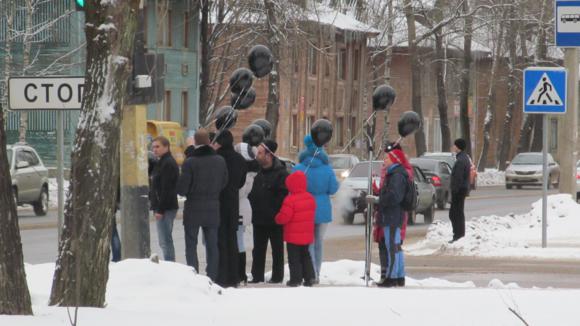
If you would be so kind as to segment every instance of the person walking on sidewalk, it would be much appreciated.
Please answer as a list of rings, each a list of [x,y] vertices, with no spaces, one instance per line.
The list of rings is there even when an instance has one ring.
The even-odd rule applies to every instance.
[[[307,190],[307,180],[305,174],[301,171],[296,171],[287,177],[285,183],[290,194],[285,198],[279,213],[275,217],[276,223],[283,225],[284,240],[287,246],[288,261],[290,273],[290,279],[287,283],[287,286],[296,287],[304,284],[304,286],[312,286],[314,281],[315,275],[308,247],[312,242],[314,238],[314,218],[316,210],[316,203],[313,196]]]
[[[218,232],[219,263],[217,283],[223,287],[237,287],[240,282],[238,266],[238,246],[237,235],[239,215],[239,190],[244,186],[247,172],[246,162],[242,155],[235,151],[233,145],[233,134],[228,130],[224,130],[217,136],[214,146],[218,155],[224,158],[228,172],[228,180],[226,188],[222,190],[220,197],[220,224]]]
[[[283,201],[287,194],[285,180],[288,175],[285,165],[276,157],[277,143],[272,140],[265,140],[258,148],[256,159],[260,165],[260,169],[255,178],[249,197],[252,209],[253,238],[254,242],[252,266],[251,270],[252,276],[250,283],[257,283],[264,282],[265,265],[267,246],[269,240],[272,248],[272,276],[269,283],[282,283],[284,276],[284,255],[282,226],[276,224],[274,218],[279,211]]]
[[[453,167],[451,177],[451,185],[452,199],[449,213],[449,217],[452,225],[453,233],[453,237],[450,243],[454,242],[465,236],[465,222],[464,207],[465,199],[469,192],[470,184],[471,160],[465,152],[466,144],[465,140],[460,138],[455,140],[454,144],[452,148],[452,152],[456,153],[456,161]]]
[[[300,153],[299,158],[300,163],[295,167],[295,170],[304,172],[307,178],[307,188],[309,193],[313,195],[316,201],[315,228],[314,242],[309,247],[311,258],[312,256],[316,278],[315,282],[319,281],[320,272],[323,258],[323,238],[329,223],[332,222],[332,208],[330,196],[336,193],[339,186],[332,168],[328,163],[328,157],[323,148],[320,148],[315,145],[311,135],[307,135],[304,139],[305,149]]]
[[[240,281],[247,284],[246,263],[246,248],[244,236],[246,231],[246,228],[251,225],[252,217],[252,211],[248,196],[252,189],[253,183],[258,170],[259,166],[255,159],[257,150],[257,148],[253,147],[246,143],[240,143],[235,146],[235,150],[243,156],[246,161],[247,171],[245,184],[239,191],[239,217],[237,233],[238,255],[238,268]]]
[[[154,213],[155,217],[159,243],[166,261],[175,261],[175,252],[172,234],[173,226],[178,208],[176,184],[179,177],[179,169],[177,164],[170,151],[170,143],[168,139],[162,136],[154,138],[152,145],[152,151],[157,160],[151,173],[150,185],[151,185],[149,197],[151,205],[151,209]]]
[[[218,230],[220,223],[220,194],[227,184],[228,180],[228,173],[225,161],[221,156],[217,155],[215,151],[210,145],[209,134],[205,129],[199,129],[194,136],[195,145],[189,147],[186,152],[188,156],[182,167],[182,172],[177,185],[178,194],[187,197],[184,208],[183,221],[185,234],[186,254],[187,265],[192,266],[199,274],[199,263],[197,253],[197,245],[199,229],[202,228],[205,241],[207,266],[206,271],[208,277],[215,282],[217,278],[219,261],[218,240]]]

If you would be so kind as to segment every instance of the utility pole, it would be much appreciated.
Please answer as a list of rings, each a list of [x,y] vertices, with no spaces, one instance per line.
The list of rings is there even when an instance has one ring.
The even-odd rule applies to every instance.
[[[578,66],[578,48],[566,48],[564,62],[565,66],[568,71],[567,90],[567,113],[559,117],[558,126],[558,153],[560,168],[560,176],[559,185],[560,193],[571,194],[575,200],[576,196],[576,169],[577,153],[578,119],[578,75],[579,71]]]

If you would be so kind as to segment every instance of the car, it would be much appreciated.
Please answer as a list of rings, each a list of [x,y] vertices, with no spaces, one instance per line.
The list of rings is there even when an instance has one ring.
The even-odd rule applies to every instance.
[[[358,162],[352,170],[348,177],[341,183],[341,191],[345,191],[345,188],[355,191],[351,198],[353,202],[354,211],[350,212],[344,212],[342,217],[344,224],[352,224],[357,213],[363,213],[366,219],[365,213],[367,206],[365,199],[368,189],[368,183],[369,161]],[[418,194],[418,204],[415,212],[423,215],[426,223],[431,223],[434,217],[436,196],[435,189],[429,180],[418,166],[414,165],[413,166],[415,176],[414,180]],[[380,179],[380,172],[383,161],[372,161],[372,177],[374,183],[378,183]],[[412,213],[408,221],[409,224],[415,224],[415,213]]]
[[[437,208],[444,209],[451,199],[451,192],[450,188],[451,182],[451,167],[445,161],[422,158],[414,158],[409,161],[421,168],[426,177],[430,179],[436,191],[436,200]]]
[[[454,166],[456,161],[455,154],[450,152],[426,152],[421,155],[420,158],[425,158],[438,160],[446,162],[452,169]],[[475,190],[477,185],[477,168],[473,162],[472,158],[469,158],[471,162],[470,181],[470,186],[471,190]]]
[[[580,159],[578,162],[577,160],[576,171],[576,183],[577,195],[576,200],[579,201],[580,199]]]
[[[329,162],[332,167],[338,181],[340,182],[344,180],[349,174],[352,169],[359,161],[358,157],[354,155],[350,154],[333,154],[329,156]]]
[[[18,143],[16,144],[7,146],[8,158],[12,183],[12,189],[16,205],[31,204],[34,210],[36,216],[43,216],[47,214],[49,205],[49,191],[48,170],[45,166],[35,150],[26,144]]]
[[[518,153],[510,163],[505,172],[505,184],[507,189],[512,189],[515,185],[519,190],[525,185],[530,185],[541,186],[543,183],[543,161],[541,152]],[[558,187],[559,184],[560,168],[557,162],[553,159],[552,155],[548,153],[548,189],[552,186]]]
[[[296,163],[292,160],[288,158],[282,157],[278,157],[279,160],[284,164],[285,164],[286,168],[288,173],[292,173],[293,170],[296,165]]]

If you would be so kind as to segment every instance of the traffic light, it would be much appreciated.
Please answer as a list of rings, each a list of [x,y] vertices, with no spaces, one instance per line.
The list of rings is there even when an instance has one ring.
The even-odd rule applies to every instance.
[[[85,2],[87,1],[83,0],[74,0],[75,2],[76,10],[84,10],[85,8]]]

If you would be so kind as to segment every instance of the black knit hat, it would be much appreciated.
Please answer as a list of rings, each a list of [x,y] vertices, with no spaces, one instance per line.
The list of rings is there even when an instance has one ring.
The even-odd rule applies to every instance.
[[[387,153],[391,151],[396,149],[401,150],[402,150],[402,148],[399,143],[395,142],[392,142],[388,141],[385,143],[384,152]]]
[[[455,140],[454,143],[455,146],[462,151],[464,151],[465,150],[467,145],[465,140],[460,138],[459,138]]]
[[[262,143],[267,149],[267,150],[273,154],[275,154],[276,151],[278,147],[278,145],[274,140],[268,139]]]

